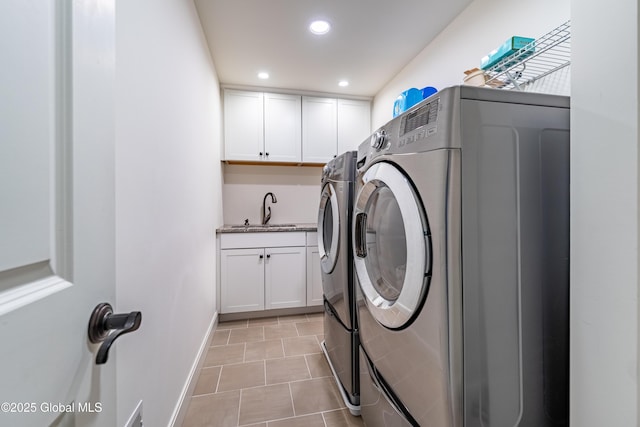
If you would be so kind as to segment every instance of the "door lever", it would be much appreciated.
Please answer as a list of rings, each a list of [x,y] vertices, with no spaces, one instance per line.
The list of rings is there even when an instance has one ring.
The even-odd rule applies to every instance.
[[[114,341],[122,335],[136,330],[140,327],[142,316],[141,311],[136,311],[129,313],[117,314],[113,314],[113,307],[108,303],[100,303],[94,309],[90,318],[88,329],[88,334],[89,340],[93,343],[102,343],[96,355],[96,364],[100,365],[106,363],[108,356],[108,352]]]
[[[366,213],[357,213],[355,220],[355,230],[354,234],[355,240],[355,249],[356,255],[360,258],[364,258],[367,256],[366,237],[366,229],[367,217]]]

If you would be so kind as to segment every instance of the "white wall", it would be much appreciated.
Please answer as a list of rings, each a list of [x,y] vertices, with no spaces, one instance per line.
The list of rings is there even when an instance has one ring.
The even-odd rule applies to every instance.
[[[272,213],[270,223],[274,224],[283,223],[317,223],[317,214],[320,198],[320,191],[321,167],[273,166],[225,165],[223,194],[224,202],[224,223],[229,224],[241,224],[248,218],[251,224],[259,224],[261,220],[263,199],[267,192],[272,192],[276,195],[277,204],[270,204]]]
[[[571,0],[572,22],[571,157],[571,425],[577,427],[638,426],[638,414],[638,141],[638,0],[617,0],[609,2],[586,2],[582,0]],[[610,81],[612,68],[621,76],[619,82],[614,84]],[[614,62],[603,59],[603,53],[606,58],[616,58]]]
[[[570,0],[511,1],[507,0],[475,0],[413,60],[377,94],[374,100],[372,112],[372,128],[376,129],[392,118],[393,104],[397,96],[406,89],[413,87],[433,86],[439,89],[463,83],[464,71],[479,66],[481,58],[513,35],[529,37],[539,37],[570,19]]]
[[[216,263],[215,228],[222,224],[221,172],[219,151],[221,122],[219,84],[192,0],[123,0],[117,2],[116,125],[116,306],[118,311],[142,310],[142,327],[134,334],[122,336],[115,345],[117,359],[118,425],[124,425],[139,400],[144,399],[144,423],[150,426],[165,426],[170,423],[199,349],[215,314],[215,293]]]

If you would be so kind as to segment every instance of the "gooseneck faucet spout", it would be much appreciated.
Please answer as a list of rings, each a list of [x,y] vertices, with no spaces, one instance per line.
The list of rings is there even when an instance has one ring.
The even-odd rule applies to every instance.
[[[266,193],[263,199],[263,203],[262,212],[263,216],[262,221],[262,225],[266,225],[270,219],[271,217],[271,206],[267,207],[266,205],[268,196],[271,196],[271,202],[273,203],[277,203],[277,200],[275,196],[272,192],[267,192],[269,193]]]

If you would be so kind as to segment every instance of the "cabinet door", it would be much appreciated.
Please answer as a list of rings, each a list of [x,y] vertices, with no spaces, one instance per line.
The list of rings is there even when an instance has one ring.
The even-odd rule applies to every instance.
[[[293,95],[274,94],[266,93],[264,96],[264,143],[265,155],[264,160],[268,161],[283,162],[301,162],[301,97]]]
[[[302,143],[303,141],[302,153],[304,162],[319,163],[326,163],[337,155],[337,100],[333,99],[312,97],[302,97]]]
[[[307,306],[323,305],[323,292],[320,259],[318,247],[307,247]]]
[[[225,160],[250,160],[255,161],[263,159],[264,149],[263,99],[263,93],[231,90],[224,90],[224,132]]]
[[[338,154],[348,151],[357,150],[358,146],[371,135],[370,101],[350,100],[339,99],[338,102],[338,120],[337,128],[338,142]]]
[[[264,309],[264,249],[233,249],[221,250],[221,313],[227,313],[262,310]]]
[[[306,306],[306,247],[280,247],[278,248],[265,248],[266,257],[265,268],[265,309],[273,309],[293,307],[302,307]]]

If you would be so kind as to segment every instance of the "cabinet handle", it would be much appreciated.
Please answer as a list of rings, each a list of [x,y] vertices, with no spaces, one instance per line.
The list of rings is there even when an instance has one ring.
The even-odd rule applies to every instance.
[[[267,151],[265,154],[268,158],[269,154]]]
[[[264,154],[261,152],[259,152],[259,156],[262,156]]]
[[[259,255],[259,258],[262,259],[265,257],[263,255]]]
[[[267,258],[270,258],[271,256],[271,254],[267,254]]]

